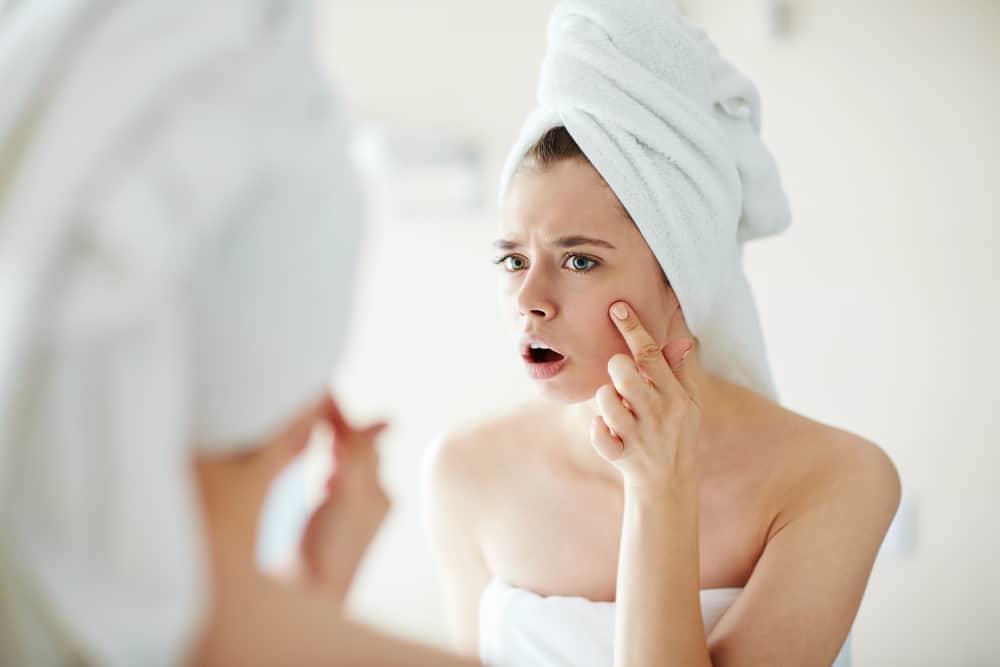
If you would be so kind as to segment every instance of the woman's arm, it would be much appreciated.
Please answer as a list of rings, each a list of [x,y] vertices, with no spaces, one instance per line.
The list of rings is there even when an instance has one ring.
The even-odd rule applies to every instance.
[[[323,592],[276,581],[256,571],[216,572],[213,610],[191,662],[196,666],[237,665],[244,667],[280,665],[322,665],[330,667],[395,667],[402,665],[417,667],[472,667],[479,663],[411,642],[392,638],[346,619],[339,602]]]
[[[616,659],[619,665],[738,665],[787,664],[828,667],[840,652],[860,604],[875,557],[899,501],[900,482],[892,462],[876,446],[860,441],[843,442],[839,459],[809,483],[812,492],[774,524],[766,546],[742,592],[713,628],[706,644],[700,607],[697,494],[693,485],[676,484],[661,494],[626,489],[618,583],[620,614],[616,619]]]
[[[829,666],[842,648],[863,597],[874,561],[900,500],[900,480],[893,463],[878,446],[845,433],[836,444],[836,458],[805,482],[809,490],[795,506],[776,518],[764,550],[742,592],[713,628],[708,641],[715,665],[782,664]]]
[[[630,308],[624,320],[613,317],[635,358],[617,354],[608,365],[613,384],[600,389],[596,397],[602,416],[593,424],[592,439],[597,450],[622,472],[625,485],[625,506],[618,577],[615,662],[620,667],[686,665],[831,664],[844,641],[861,600],[875,556],[899,502],[899,478],[891,462],[878,447],[848,435],[836,445],[837,457],[802,484],[805,491],[774,523],[765,548],[746,586],[706,639],[700,606],[698,493],[694,453],[701,412],[698,390],[683,368],[687,345],[671,343],[670,350],[660,351]]]
[[[700,604],[698,536],[699,527],[696,485],[692,479],[677,479],[670,487],[656,490],[626,487],[616,595],[615,664],[619,666],[687,666],[710,665]]]

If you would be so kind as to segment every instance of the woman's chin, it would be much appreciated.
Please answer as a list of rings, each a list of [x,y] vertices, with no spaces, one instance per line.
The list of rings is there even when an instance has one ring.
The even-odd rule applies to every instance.
[[[565,404],[575,404],[585,402],[592,399],[601,385],[590,382],[583,382],[575,381],[568,377],[557,377],[548,380],[536,381],[536,390],[546,399]]]

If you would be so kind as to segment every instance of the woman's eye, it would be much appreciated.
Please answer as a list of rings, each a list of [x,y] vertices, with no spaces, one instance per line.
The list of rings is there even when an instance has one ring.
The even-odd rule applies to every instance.
[[[597,261],[591,258],[579,255],[570,255],[567,259],[570,268],[575,271],[580,272],[586,272],[594,269],[598,265]]]
[[[523,269],[525,266],[525,262],[523,258],[513,255],[509,255],[500,259],[497,263],[502,263],[507,271],[517,271]]]

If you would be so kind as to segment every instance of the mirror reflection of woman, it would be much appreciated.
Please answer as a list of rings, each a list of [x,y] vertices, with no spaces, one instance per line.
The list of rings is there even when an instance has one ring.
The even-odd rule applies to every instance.
[[[523,363],[540,397],[489,421],[456,427],[434,444],[425,467],[426,517],[441,568],[456,646],[492,666],[615,665],[849,664],[849,636],[876,554],[899,501],[900,482],[892,462],[878,446],[848,431],[809,419],[780,406],[770,377],[759,324],[740,258],[743,242],[779,232],[788,224],[788,209],[773,162],[759,138],[759,100],[752,84],[721,57],[705,35],[665,2],[561,1],[552,16],[539,89],[540,102],[514,147],[503,181],[497,262],[501,304],[513,323],[511,363]]]
[[[308,0],[131,2],[127,0],[63,0],[0,4],[0,308],[0,665],[207,665],[310,665],[466,667],[480,663],[377,632],[349,619],[343,605],[359,563],[389,507],[378,481],[375,441],[383,425],[359,425],[343,415],[326,389],[346,334],[363,220],[360,191],[348,158],[348,116],[315,62],[313,3]],[[295,573],[264,572],[255,560],[256,529],[269,485],[305,446],[317,426],[330,434],[336,468],[303,533]]]

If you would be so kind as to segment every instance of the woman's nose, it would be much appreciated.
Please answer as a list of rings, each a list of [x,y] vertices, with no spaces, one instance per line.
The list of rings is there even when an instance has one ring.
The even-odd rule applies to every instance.
[[[543,272],[536,267],[528,269],[517,295],[517,305],[518,311],[521,316],[545,319],[551,319],[556,313],[556,308],[554,300],[551,295],[551,281],[547,279]]]

